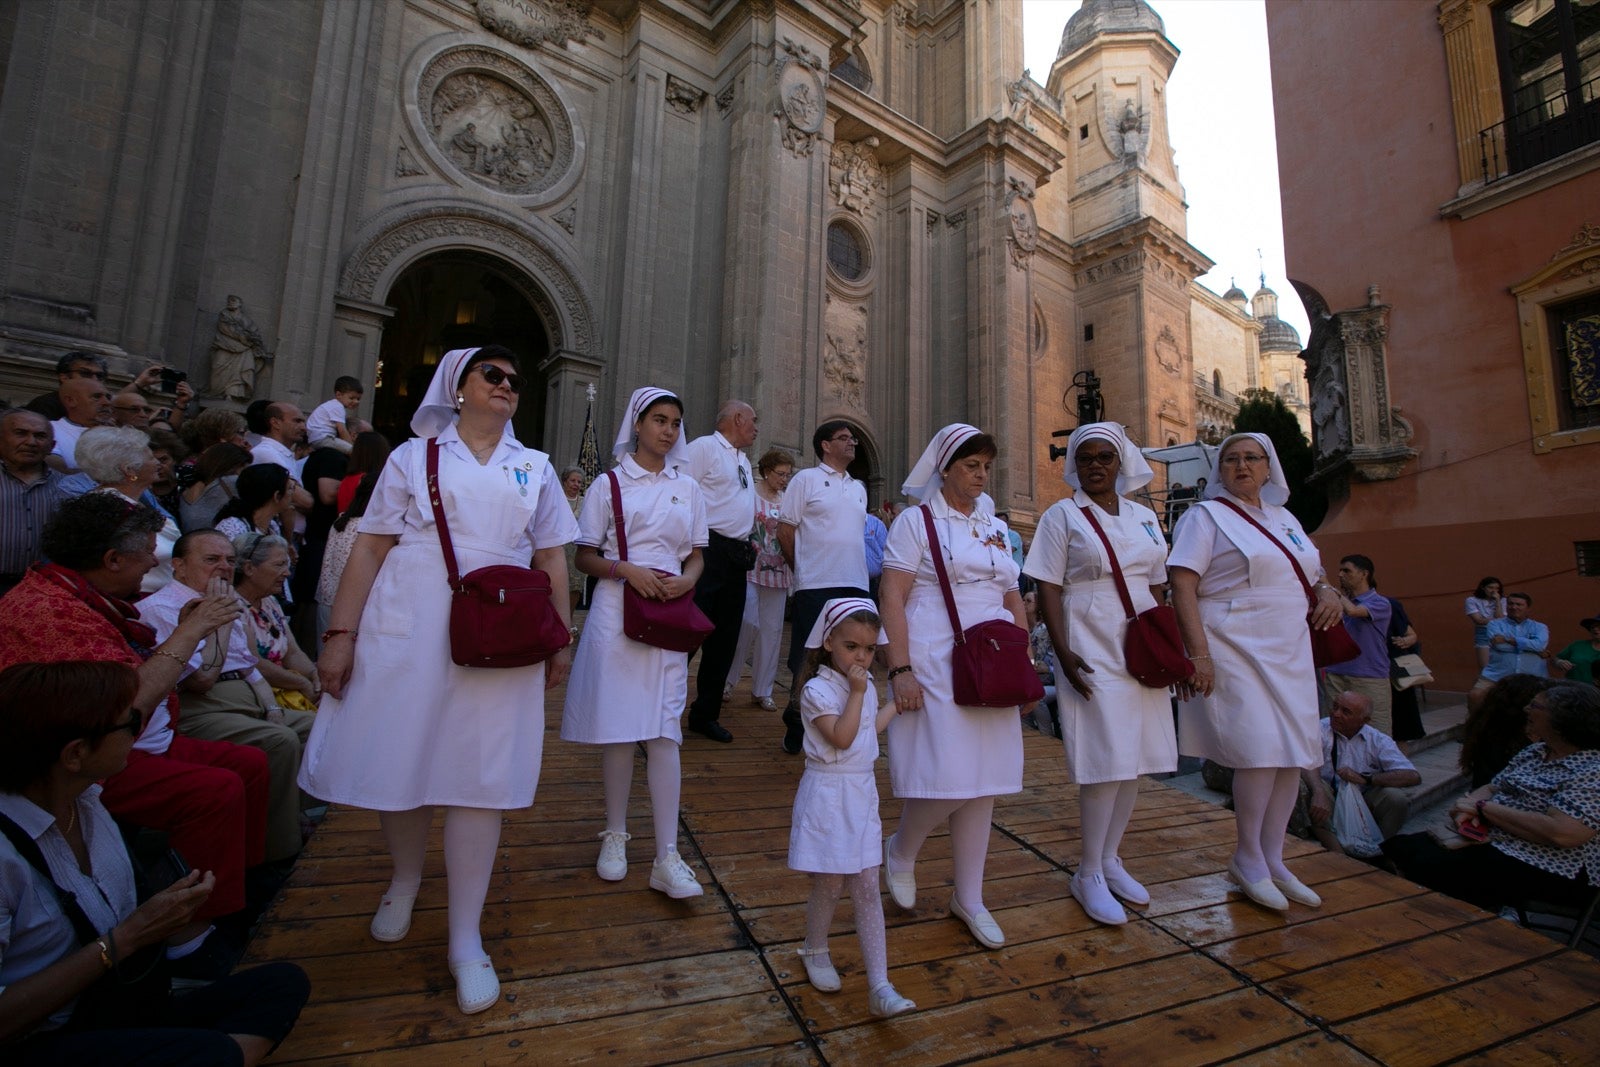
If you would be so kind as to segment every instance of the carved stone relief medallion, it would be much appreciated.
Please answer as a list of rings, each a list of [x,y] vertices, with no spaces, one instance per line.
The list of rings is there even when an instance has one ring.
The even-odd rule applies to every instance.
[[[561,47],[573,40],[581,42],[590,37],[604,38],[604,34],[588,22],[590,4],[579,0],[473,0],[481,24],[492,33],[526,47],[534,48],[545,42]]]
[[[469,46],[446,50],[426,65],[418,86],[417,101],[424,132],[454,168],[480,185],[508,195],[534,195],[551,188],[570,170],[574,157],[574,136],[565,111],[551,88],[535,73],[508,56],[485,47]]]
[[[1175,334],[1170,325],[1163,325],[1153,344],[1154,353],[1158,364],[1165,370],[1171,373],[1177,373],[1181,367],[1181,351]]]
[[[1038,244],[1038,228],[1033,204],[1034,190],[1030,185],[1016,178],[1009,178],[1005,202],[1009,223],[1010,235],[1007,240],[1014,266],[1024,268]]]
[[[782,125],[783,145],[795,156],[810,156],[825,116],[825,102],[822,60],[806,46],[785,37],[777,48],[780,64],[777,89],[779,105],[776,113]]]

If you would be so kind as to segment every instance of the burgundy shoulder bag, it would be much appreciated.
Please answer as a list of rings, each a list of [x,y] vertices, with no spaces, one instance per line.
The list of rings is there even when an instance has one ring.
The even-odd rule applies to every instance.
[[[1029,634],[1009,620],[993,619],[962,629],[930,508],[925,504],[921,506],[929,549],[939,581],[954,638],[951,663],[953,700],[960,706],[1010,708],[1044,699],[1044,689],[1029,655]]]
[[[539,664],[570,644],[571,637],[552,601],[550,580],[545,571],[512,565],[491,565],[460,575],[439,488],[439,446],[436,437],[428,439],[426,467],[428,492],[452,592],[449,627],[452,662],[465,667],[512,668]]]
[[[692,589],[675,598],[658,600],[641,596],[624,580],[623,585],[623,632],[629,638],[658,648],[686,653],[695,651],[714,630],[714,625],[695,603]],[[614,470],[608,472],[619,561],[627,561],[627,547],[619,479]],[[671,578],[670,572],[655,570],[658,575]]]
[[[1319,630],[1313,625],[1309,626],[1313,663],[1318,669],[1330,667],[1353,660],[1361,654],[1361,649],[1347,631],[1341,618],[1326,630]],[[1299,562],[1288,548],[1263,526],[1231,501],[1219,498],[1218,502],[1227,506],[1261,533],[1287,557],[1306,594],[1308,601],[1308,618],[1315,605],[1315,594]]]
[[[1127,671],[1144,686],[1161,689],[1185,680],[1194,673],[1194,666],[1185,654],[1178,627],[1176,614],[1170,605],[1159,604],[1141,613],[1135,613],[1134,605],[1117,556],[1105,532],[1090,508],[1080,507],[1080,511],[1097,534],[1106,551],[1115,584],[1122,602],[1128,625],[1124,639],[1124,658]]]

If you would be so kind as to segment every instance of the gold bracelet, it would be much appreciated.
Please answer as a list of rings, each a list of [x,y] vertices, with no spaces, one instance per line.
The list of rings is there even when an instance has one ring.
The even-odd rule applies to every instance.
[[[102,937],[93,943],[98,946],[101,963],[106,971],[112,970],[114,965],[110,952],[110,947],[108,943],[108,938]]]
[[[186,659],[164,649],[158,648],[153,650],[152,655],[157,656],[162,656],[170,659],[186,668],[188,664]]]

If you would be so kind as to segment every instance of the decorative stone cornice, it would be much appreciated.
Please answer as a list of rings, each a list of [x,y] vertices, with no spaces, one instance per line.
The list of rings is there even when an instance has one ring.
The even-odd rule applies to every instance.
[[[480,24],[491,33],[528,48],[536,48],[547,42],[561,48],[574,40],[581,42],[590,37],[604,39],[604,33],[589,22],[590,3],[580,0],[473,0]]]

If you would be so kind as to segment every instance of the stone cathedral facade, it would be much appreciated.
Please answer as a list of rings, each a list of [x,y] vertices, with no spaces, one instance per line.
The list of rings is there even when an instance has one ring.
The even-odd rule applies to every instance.
[[[891,495],[930,433],[948,421],[969,420],[997,434],[1002,450],[992,495],[1023,527],[1063,491],[1048,434],[1075,424],[1074,374],[1095,371],[1110,415],[1149,445],[1197,436],[1191,281],[1211,265],[1185,238],[1185,203],[1166,133],[1166,83],[1179,54],[1145,0],[1087,0],[1064,29],[1058,58],[1041,80],[1022,70],[1022,4],[1001,0],[34,0],[0,12],[0,144],[0,394],[16,400],[48,386],[54,359],[72,347],[102,351],[125,376],[152,358],[186,370],[203,395],[211,386],[213,346],[228,323],[254,325],[258,396],[316,405],[342,373],[368,382],[363,414],[399,434],[440,353],[493,340],[516,349],[536,387],[524,396],[516,430],[562,463],[574,460],[590,402],[603,447],[631,388],[650,382],[683,393],[689,433],[705,433],[722,399],[747,397],[762,415],[762,439],[810,457],[809,431],[824,418],[851,419],[864,442],[858,463],[876,501]]]

